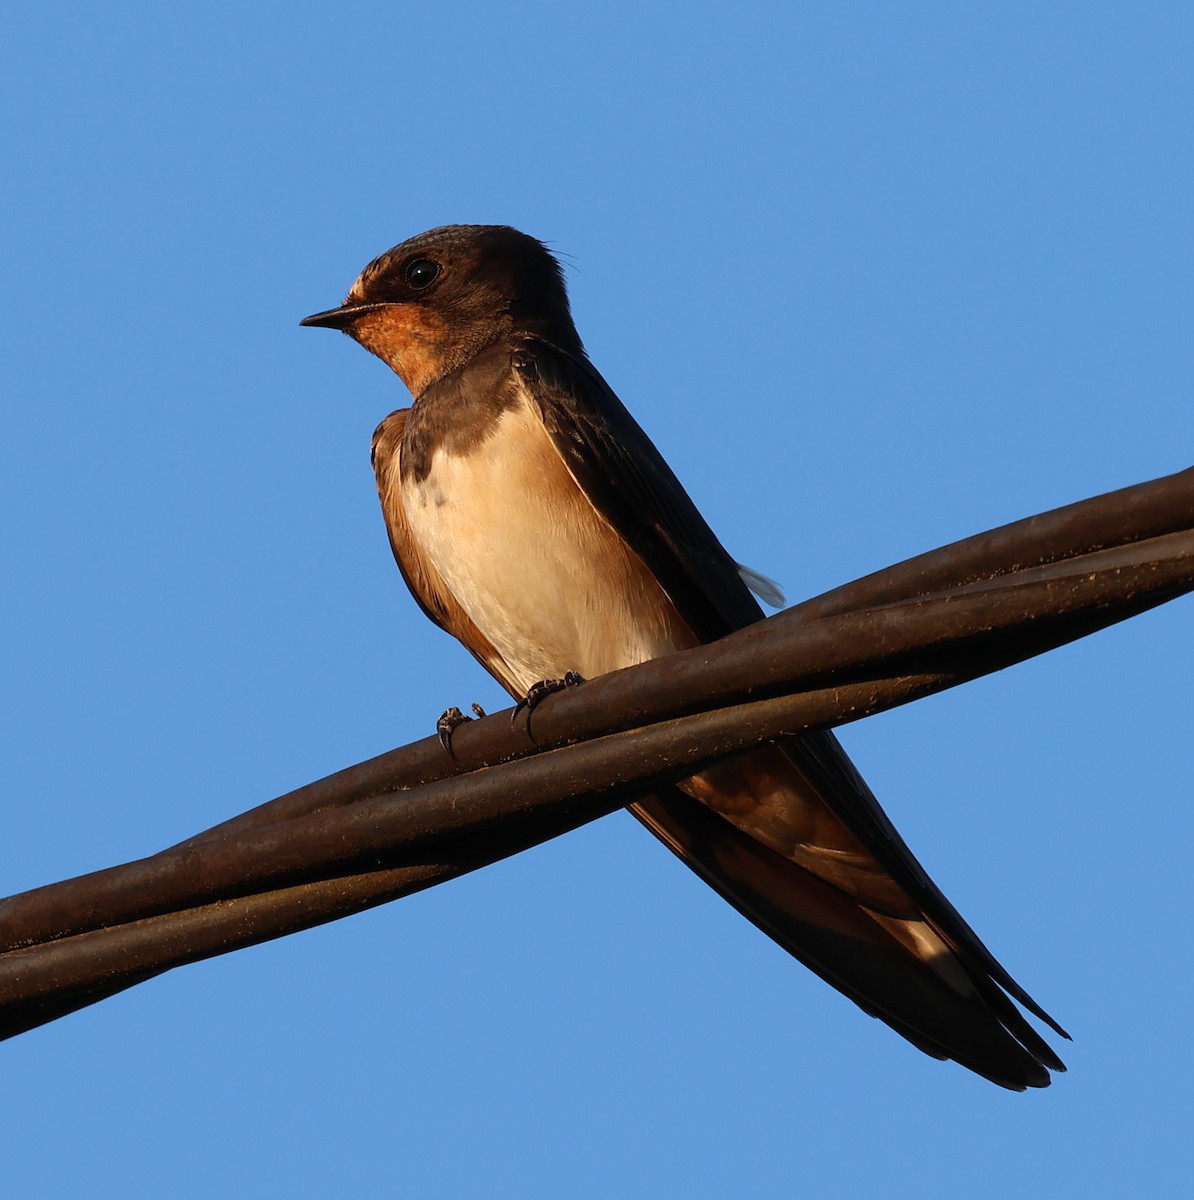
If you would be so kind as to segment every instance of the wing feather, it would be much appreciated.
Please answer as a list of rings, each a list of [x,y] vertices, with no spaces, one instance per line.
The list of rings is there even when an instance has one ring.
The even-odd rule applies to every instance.
[[[930,1053],[943,1052],[1008,1087],[1041,1086],[1045,1067],[1064,1071],[1060,1060],[1008,1000],[1005,991],[1062,1036],[1069,1036],[1013,979],[945,897],[904,842],[831,731],[824,730],[782,740],[777,746],[791,765],[798,795],[823,805],[865,849],[867,859],[844,885],[842,854],[829,850],[818,868],[815,845],[782,857],[775,855],[774,810],[765,828],[762,813],[722,810],[712,825],[678,798],[635,805],[635,814],[694,869],[765,931],[862,1006]],[[525,339],[513,355],[513,365],[537,403],[558,450],[581,489],[662,584],[680,614],[702,641],[711,641],[764,617],[739,567],[718,540],[661,455],[590,362],[535,339]],[[824,916],[826,885],[846,904],[862,905],[880,925],[893,910],[891,884],[932,933],[900,940],[898,921],[887,920],[883,944],[882,959],[901,947],[911,973],[889,972],[887,987],[878,986],[873,954],[855,937],[821,939],[820,957],[809,952],[809,907],[815,893]],[[756,842],[757,853],[731,836],[720,850],[709,830],[724,829],[723,818]],[[960,991],[948,981],[953,968],[942,958],[958,963],[970,986]],[[935,986],[938,1000],[927,1006],[915,997]],[[804,805],[792,805],[791,820],[797,822]],[[992,1048],[1004,1047],[1003,1066]]]

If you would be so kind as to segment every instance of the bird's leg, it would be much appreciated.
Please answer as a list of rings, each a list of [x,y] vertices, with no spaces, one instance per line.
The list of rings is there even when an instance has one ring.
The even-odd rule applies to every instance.
[[[521,711],[525,709],[527,713],[528,725],[532,711],[547,697],[552,694],[580,684],[584,681],[582,676],[574,671],[568,671],[562,678],[539,681],[531,686],[524,697],[517,702],[513,710],[511,720],[512,725]]]

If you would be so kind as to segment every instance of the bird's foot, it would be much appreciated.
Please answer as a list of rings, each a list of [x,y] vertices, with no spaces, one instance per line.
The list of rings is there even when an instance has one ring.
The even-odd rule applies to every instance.
[[[440,742],[444,749],[449,755],[453,754],[451,745],[452,737],[455,732],[461,725],[471,722],[473,718],[465,715],[458,707],[452,706],[445,710],[437,720],[436,729]],[[470,705],[473,712],[479,719],[487,715],[485,711],[480,704],[475,702]]]
[[[511,716],[511,724],[513,725],[519,713],[525,709],[529,723],[530,717],[535,708],[549,695],[578,685],[584,681],[582,676],[574,671],[568,671],[562,678],[545,680],[533,684],[528,690],[525,696],[516,703]]]
[[[459,707],[453,706],[446,709],[437,720],[436,729],[441,744],[447,754],[452,754],[451,743],[452,736],[460,726],[472,720],[462,712]]]

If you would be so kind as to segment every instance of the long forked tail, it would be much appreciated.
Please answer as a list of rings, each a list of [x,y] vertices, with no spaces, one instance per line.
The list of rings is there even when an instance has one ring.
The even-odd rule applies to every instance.
[[[632,813],[740,912],[822,978],[931,1057],[954,1060],[999,1085],[1017,1091],[1049,1085],[1051,1071],[1065,1071],[1065,1065],[1028,1022],[975,952],[943,935],[929,919],[913,922],[870,911],[857,900],[739,829],[680,791],[665,791],[632,807]]]

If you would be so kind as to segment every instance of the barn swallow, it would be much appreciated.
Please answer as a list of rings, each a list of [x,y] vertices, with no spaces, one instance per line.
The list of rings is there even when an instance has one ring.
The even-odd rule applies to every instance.
[[[388,415],[373,436],[373,464],[391,546],[405,581],[427,617],[459,640],[517,700],[538,684],[574,672],[588,678],[719,638],[764,617],[751,588],[766,590],[722,546],[660,454],[591,363],[574,326],[561,266],[542,243],[508,226],[448,226],[405,241],[366,265],[341,306],[307,317],[301,324],[342,330],[391,367],[411,391],[413,405]],[[741,753],[630,807],[634,815],[732,905],[823,979],[934,1058],[951,1059],[1011,1090],[1045,1086],[1065,1066],[1012,1000],[1065,1036],[1063,1031],[1004,970],[918,863],[831,732],[817,730]]]

